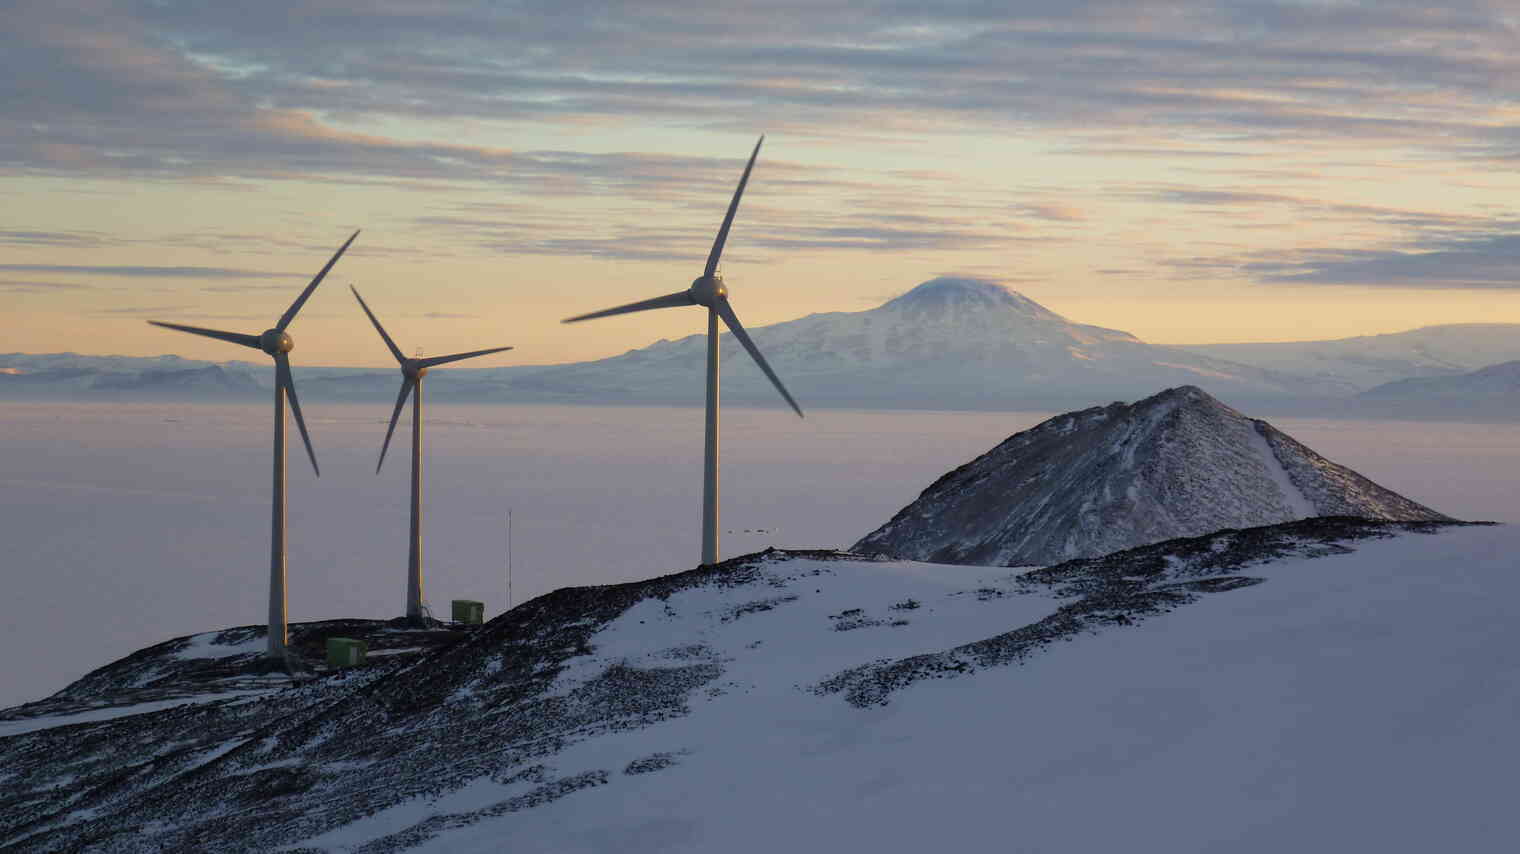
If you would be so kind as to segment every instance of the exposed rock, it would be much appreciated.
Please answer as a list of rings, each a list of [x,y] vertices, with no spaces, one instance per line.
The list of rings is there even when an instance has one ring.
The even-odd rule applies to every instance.
[[[1319,516],[1348,516],[1395,521],[1445,520],[1449,517],[1381,487],[1352,470],[1329,461],[1264,421],[1248,418],[1193,386],[1182,386],[1132,404],[1116,403],[1061,415],[1011,437],[982,456],[940,478],[887,523],[852,546],[856,552],[936,562],[990,565],[1044,565],[1222,529],[1266,525]]]

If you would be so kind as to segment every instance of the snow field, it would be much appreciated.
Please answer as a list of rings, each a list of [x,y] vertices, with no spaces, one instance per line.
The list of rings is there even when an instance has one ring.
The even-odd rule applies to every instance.
[[[1520,828],[1509,806],[1512,759],[1520,745],[1513,721],[1520,704],[1520,632],[1507,606],[1520,591],[1513,567],[1520,531],[1501,525],[1356,543],[1354,553],[1252,567],[1267,583],[1204,597],[1167,614],[1057,644],[1020,665],[916,683],[892,695],[887,705],[862,709],[807,690],[821,678],[873,659],[931,651],[999,633],[1042,617],[1061,603],[1044,596],[975,597],[1008,571],[908,564],[792,562],[773,567],[790,578],[785,587],[702,588],[638,605],[595,636],[596,652],[562,677],[570,684],[615,661],[657,667],[667,649],[699,643],[724,661],[724,675],[691,696],[691,715],[577,742],[552,759],[555,778],[604,770],[606,781],[539,806],[447,831],[416,850],[457,852],[516,851],[1061,851],[1128,850],[1278,852],[1287,850],[1504,851]],[[338,851],[436,814],[482,808],[532,788],[480,781],[434,801],[416,801],[308,842]],[[850,607],[873,619],[904,613],[910,625],[833,629]],[[723,622],[724,610],[754,601],[758,592],[798,599]],[[649,773],[626,774],[629,763],[661,753],[670,764]],[[899,613],[889,607],[910,597],[922,607]]]

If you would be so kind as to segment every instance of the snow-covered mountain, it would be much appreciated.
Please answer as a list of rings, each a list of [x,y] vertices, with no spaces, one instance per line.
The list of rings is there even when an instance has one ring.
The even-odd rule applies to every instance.
[[[1363,410],[1380,414],[1413,417],[1437,417],[1462,419],[1520,414],[1520,361],[1510,361],[1485,367],[1470,373],[1447,376],[1404,379],[1378,386],[1360,394],[1356,401]]]
[[[71,353],[33,355],[21,354],[0,354],[0,394],[24,397],[104,397],[214,399],[250,397],[268,389],[259,377],[270,372],[261,366],[239,361],[215,363],[169,355],[149,358],[80,355]]]
[[[1510,606],[1520,591],[1512,560],[1520,539],[1511,527],[1372,522],[1334,517],[1214,534],[1019,574],[1006,569],[869,561],[835,553],[769,552],[639,583],[558,591],[523,604],[450,643],[402,637],[385,624],[293,626],[307,646],[327,635],[363,633],[395,652],[361,668],[288,679],[248,672],[261,630],[251,627],[169,641],[104,668],[47,703],[0,712],[0,849],[23,851],[587,852],[1031,850],[1287,851],[1333,847],[1399,852],[1507,850],[1520,829],[1509,803],[1520,689],[1508,651],[1520,645]]]
[[[817,314],[751,330],[756,343],[804,406],[866,406],[932,408],[1007,409],[1061,407],[1130,396],[1164,385],[1194,382],[1233,399],[1331,395],[1341,388],[1172,348],[1150,345],[1125,332],[1072,322],[1002,285],[980,280],[948,277],[930,280],[873,310]],[[606,360],[533,369],[496,369],[506,398],[544,393],[585,395],[603,400],[696,403],[703,393],[705,334],[662,342]],[[771,405],[776,392],[727,334],[722,342],[725,399]]]
[[[1487,365],[1520,359],[1520,324],[1490,324],[1472,323],[1429,326],[1396,333],[1317,341],[1191,345],[1178,348],[1210,357],[1237,361],[1289,374],[1315,378],[1324,382],[1344,385],[1349,391],[1362,391],[1384,383],[1407,378],[1451,376],[1470,372]]]
[[[1191,383],[1236,402],[1334,396],[1349,391],[1344,384],[1307,379],[1173,348],[1147,344],[1129,333],[1072,322],[1001,285],[973,279],[938,277],[868,311],[824,313],[750,330],[761,350],[805,408],[848,407],[976,409],[1051,409],[1133,397],[1160,386]],[[675,341],[663,340],[610,359],[560,365],[438,370],[429,376],[429,396],[441,401],[697,404],[704,394],[705,332]],[[122,371],[124,364],[54,359],[50,374],[39,370],[34,357],[0,356],[0,393],[38,392],[55,379],[57,388],[79,394],[102,392],[98,374]],[[395,371],[300,367],[298,381],[303,399],[392,400]],[[722,336],[724,398],[731,402],[779,405],[774,389],[730,335]],[[248,374],[261,387],[269,382],[266,369]],[[692,311],[693,327],[699,327],[700,312]],[[79,373],[64,378],[64,367]]]
[[[1003,565],[1036,565],[1100,555],[1125,548],[1232,527],[1258,526],[1318,516],[1343,515],[1386,520],[1441,520],[1446,516],[1383,488],[1347,468],[1329,461],[1263,421],[1250,419],[1191,385],[1167,390],[1133,404],[1116,403],[1061,415],[1014,435],[980,457],[943,476],[885,524],[852,546],[857,552],[947,563]]]

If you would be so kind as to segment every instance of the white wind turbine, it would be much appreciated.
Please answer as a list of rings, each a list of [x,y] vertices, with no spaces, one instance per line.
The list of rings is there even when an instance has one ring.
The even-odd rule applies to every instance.
[[[422,435],[422,378],[431,367],[513,349],[509,346],[428,358],[409,358],[404,356],[355,288],[351,285],[354,295],[399,364],[403,379],[376,468],[379,473],[399,417],[409,395],[415,390],[413,399],[410,507],[410,528],[406,617],[416,623],[423,620],[423,599],[421,559],[421,457]]]
[[[712,565],[718,562],[718,515],[719,376],[718,319],[722,320],[797,414],[802,417],[802,411],[755,345],[732,309],[719,267],[719,261],[734,217],[764,138],[763,134],[758,141],[742,175],[711,250],[702,276],[694,280],[689,288],[680,292],[566,319],[564,324],[621,314],[675,306],[701,305],[708,309],[705,446],[701,565]]]
[[[285,402],[287,395],[291,409],[315,472],[320,474],[293,383],[288,354],[294,347],[293,340],[286,330],[304,304],[360,232],[356,230],[306,287],[279,319],[275,326],[259,335],[237,333],[156,321],[147,321],[158,326],[217,339],[263,351],[273,358],[276,366],[270,578],[267,658],[284,659],[287,653],[287,645],[285,451]]]

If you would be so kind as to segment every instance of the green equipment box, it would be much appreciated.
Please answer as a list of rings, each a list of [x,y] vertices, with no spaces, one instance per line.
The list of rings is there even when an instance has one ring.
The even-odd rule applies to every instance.
[[[367,642],[363,640],[338,637],[329,637],[326,641],[326,656],[328,665],[339,668],[357,666],[364,664],[367,656]]]
[[[452,618],[454,622],[472,625],[479,625],[483,623],[484,603],[479,601],[471,600],[457,600],[452,600]]]

